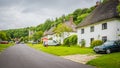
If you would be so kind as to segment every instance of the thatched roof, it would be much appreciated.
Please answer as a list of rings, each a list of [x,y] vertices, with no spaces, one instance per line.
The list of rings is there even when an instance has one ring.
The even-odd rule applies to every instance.
[[[76,25],[75,24],[70,22],[71,21],[65,21],[63,24],[67,26],[72,28],[73,32],[74,32],[78,31],[76,29]],[[56,27],[51,27],[50,29],[44,32],[44,36],[48,35],[52,35],[56,33],[53,31],[55,28]]]
[[[74,32],[78,31],[76,30],[76,26],[73,22],[69,21],[65,21],[64,23],[66,26],[71,27],[73,32]]]
[[[73,16],[72,18],[71,16],[69,21],[65,21],[63,24],[67,26],[72,28],[73,32],[74,32],[78,31],[76,30],[76,26],[73,22]],[[52,35],[56,33],[54,31],[55,27],[56,26],[52,27],[48,30],[44,32],[44,36],[48,35]]]
[[[44,32],[44,36],[49,35],[53,35],[55,33],[53,31],[55,27],[51,27],[49,30]]]
[[[100,21],[102,21],[108,19],[114,18],[118,17],[117,6],[119,2],[118,0],[109,0],[108,2],[100,4],[100,5],[95,8],[96,9],[92,11],[94,12],[89,13],[91,14],[85,18],[77,27],[77,28],[85,26],[96,23]]]

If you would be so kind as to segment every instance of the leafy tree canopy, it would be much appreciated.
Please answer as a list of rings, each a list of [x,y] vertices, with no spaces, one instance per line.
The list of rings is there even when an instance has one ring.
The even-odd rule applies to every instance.
[[[72,30],[73,29],[69,27],[62,23],[58,25],[54,30],[55,33],[60,34],[64,32],[71,32]]]

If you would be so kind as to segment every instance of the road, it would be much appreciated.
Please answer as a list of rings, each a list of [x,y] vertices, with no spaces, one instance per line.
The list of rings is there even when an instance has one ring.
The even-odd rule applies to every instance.
[[[27,46],[28,45],[22,44],[18,44],[16,45],[11,47],[7,49],[0,54],[0,68],[95,68],[92,66],[86,65],[78,63],[65,59],[64,59],[60,57],[55,56],[50,54],[45,53],[41,51],[36,50]]]

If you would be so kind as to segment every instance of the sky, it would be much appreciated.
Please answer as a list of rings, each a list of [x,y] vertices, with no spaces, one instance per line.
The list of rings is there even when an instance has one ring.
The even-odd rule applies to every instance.
[[[79,8],[88,8],[95,5],[96,1],[100,1],[98,0],[0,0],[0,30],[12,29],[21,28],[33,26],[36,26],[42,23],[44,23],[45,20],[49,18],[49,19],[53,19],[53,20],[57,17],[59,17],[63,15],[64,14],[66,15],[73,12],[74,11]]]

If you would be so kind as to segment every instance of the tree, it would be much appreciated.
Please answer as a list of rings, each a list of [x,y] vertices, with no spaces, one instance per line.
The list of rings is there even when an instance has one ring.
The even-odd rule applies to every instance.
[[[0,39],[3,40],[7,40],[7,36],[5,32],[0,31]]]
[[[58,34],[62,34],[64,32],[71,32],[72,30],[73,29],[69,27],[62,23],[58,25],[54,30],[54,32]]]
[[[49,30],[54,22],[52,20],[48,19],[47,19],[43,25],[42,27],[42,31],[44,31]]]
[[[34,41],[40,40],[43,35],[43,32],[41,31],[37,31],[39,32],[36,32],[33,36]]]
[[[77,21],[76,19],[75,24],[79,24],[81,21],[89,15],[89,13],[84,13],[86,14],[83,14],[77,17]]]

